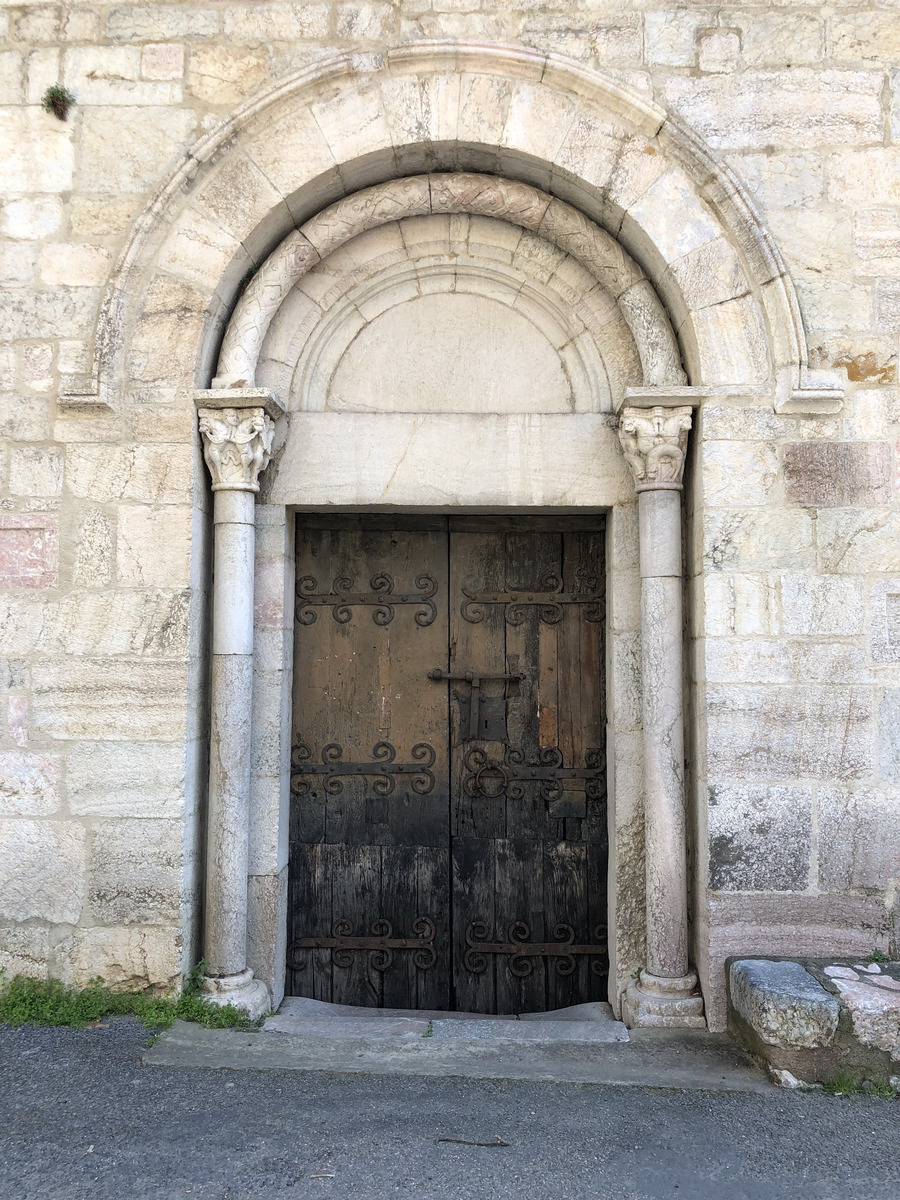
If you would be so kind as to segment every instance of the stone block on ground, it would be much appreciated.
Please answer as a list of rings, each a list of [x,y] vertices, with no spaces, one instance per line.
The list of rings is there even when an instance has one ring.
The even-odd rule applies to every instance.
[[[739,960],[731,964],[730,981],[731,1000],[735,1009],[766,1044],[794,1048],[815,1048],[831,1045],[837,1030],[840,1005],[799,963],[756,960]]]
[[[782,1087],[802,1088],[848,1078],[863,1087],[890,1082],[900,1062],[900,964],[829,958],[803,959],[795,962],[763,960],[731,960],[729,971],[730,1010],[729,1029],[733,1037],[766,1066],[772,1079]]]

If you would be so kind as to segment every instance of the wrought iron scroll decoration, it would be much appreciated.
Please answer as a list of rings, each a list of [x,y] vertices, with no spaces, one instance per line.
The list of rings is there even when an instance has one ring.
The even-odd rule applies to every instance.
[[[558,800],[564,791],[567,780],[584,781],[585,796],[589,799],[602,799],[605,786],[605,754],[601,749],[591,748],[585,750],[585,767],[563,767],[563,754],[557,746],[540,749],[538,764],[527,764],[525,752],[519,747],[505,746],[502,760],[489,756],[482,747],[473,747],[464,755],[464,763],[467,773],[463,780],[464,791],[471,798],[497,799],[503,797],[517,801],[524,796],[524,785],[528,782],[539,782],[541,798],[550,803]]]
[[[339,743],[330,743],[321,750],[321,763],[312,762],[312,751],[306,743],[298,742],[292,747],[291,768],[291,791],[298,798],[309,794],[312,784],[310,777],[320,776],[326,793],[333,796],[342,794],[344,787],[341,777],[358,776],[375,777],[371,789],[377,796],[387,796],[394,792],[396,776],[409,776],[412,791],[420,795],[428,795],[435,786],[435,777],[430,768],[434,765],[436,756],[434,748],[427,743],[421,742],[414,745],[411,752],[412,762],[396,762],[396,748],[390,742],[380,741],[372,748],[373,761],[356,763],[343,761],[344,750]]]
[[[373,608],[372,616],[376,625],[385,626],[393,622],[396,605],[420,605],[414,619],[419,626],[428,626],[436,619],[437,609],[431,598],[436,594],[438,585],[433,576],[423,573],[415,577],[417,592],[394,593],[394,577],[381,571],[372,576],[369,583],[371,591],[355,591],[355,580],[349,576],[339,576],[334,579],[331,592],[320,592],[317,579],[310,575],[303,576],[296,583],[296,619],[300,625],[312,625],[317,619],[316,606],[330,606],[334,620],[344,625],[351,620],[353,606],[369,606]]]
[[[434,949],[435,924],[429,917],[418,917],[412,923],[412,937],[394,937],[392,923],[384,919],[377,919],[370,925],[370,935],[354,935],[354,924],[344,919],[334,920],[331,937],[311,937],[295,940],[288,948],[290,969],[299,971],[304,970],[307,964],[306,956],[298,953],[305,950],[330,949],[333,965],[343,968],[352,967],[354,953],[369,952],[369,966],[381,972],[388,970],[393,962],[395,950],[412,951],[413,964],[421,970],[427,970],[435,964],[437,955]]]
[[[563,607],[567,605],[581,605],[586,620],[593,623],[603,622],[605,615],[605,596],[598,576],[581,567],[575,570],[576,590],[567,591],[561,576],[551,573],[541,579],[541,589],[532,591],[528,589],[491,593],[478,590],[472,578],[466,578],[461,589],[465,598],[460,607],[462,618],[471,623],[480,623],[485,617],[485,606],[504,604],[506,623],[515,626],[523,624],[526,619],[526,608],[538,608],[540,622],[556,625],[563,617]]]
[[[468,925],[465,937],[467,949],[464,956],[465,968],[478,975],[487,969],[488,955],[508,956],[509,971],[517,978],[526,978],[532,974],[534,967],[533,958],[556,958],[555,968],[558,975],[569,976],[575,971],[577,955],[591,956],[590,967],[592,974],[600,976],[605,974],[608,955],[607,926],[599,925],[593,929],[597,944],[576,944],[573,927],[563,924],[555,925],[553,932],[554,942],[529,943],[530,927],[522,922],[514,922],[508,928],[508,942],[488,942],[488,925],[480,920]]]

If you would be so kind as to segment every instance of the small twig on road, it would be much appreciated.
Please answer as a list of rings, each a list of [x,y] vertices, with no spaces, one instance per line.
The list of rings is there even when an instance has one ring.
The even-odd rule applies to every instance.
[[[503,1141],[495,1134],[496,1140],[488,1142],[480,1142],[454,1138],[443,1137],[434,1139],[435,1144],[442,1143],[446,1143],[477,1147],[488,1148],[494,1147],[509,1148],[510,1144]]]

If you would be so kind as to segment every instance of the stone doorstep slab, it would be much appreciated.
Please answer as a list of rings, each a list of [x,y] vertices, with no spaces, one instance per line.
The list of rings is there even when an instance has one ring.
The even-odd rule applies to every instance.
[[[191,1069],[274,1070],[326,1071],[334,1073],[473,1078],[731,1091],[770,1092],[774,1086],[727,1035],[690,1030],[633,1030],[628,1042],[538,1039],[527,1041],[487,1038],[404,1036],[394,1037],[332,1036],[283,1033],[277,1036],[212,1029],[179,1021],[142,1055],[144,1065]]]

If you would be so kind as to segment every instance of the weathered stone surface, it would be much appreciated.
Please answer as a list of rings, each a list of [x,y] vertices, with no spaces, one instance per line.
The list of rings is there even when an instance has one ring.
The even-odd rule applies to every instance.
[[[812,528],[809,518],[804,511],[776,511],[771,509],[763,511],[735,511],[711,513],[704,522],[704,561],[711,570],[764,571],[801,570],[813,566]]]
[[[843,1003],[850,1011],[854,1036],[864,1044],[888,1052],[894,1060],[900,1061],[900,992],[877,986],[870,980],[852,981],[836,977],[834,981]]]
[[[109,592],[95,591],[71,591],[58,602],[47,608],[39,642],[40,650],[51,655],[125,655],[184,660],[188,646],[189,591],[185,590],[141,589]]]
[[[266,54],[262,51],[221,46],[198,48],[190,53],[187,68],[187,86],[189,91],[200,100],[213,105],[234,105],[253,92],[268,77],[268,63]]]
[[[861,786],[855,789],[831,787],[820,788],[818,795],[819,886],[824,891],[835,892],[887,890],[896,874],[897,864],[900,860],[900,796],[896,788],[876,789]]]
[[[10,200],[0,208],[0,230],[5,236],[20,239],[40,240],[54,233],[61,225],[63,214],[62,204],[57,196],[24,197]]]
[[[140,79],[141,52],[137,47],[86,46],[67,50],[64,57],[64,78],[66,86],[91,105],[166,105],[176,103],[181,99],[181,85],[171,82],[145,81]]]
[[[739,960],[731,964],[729,980],[731,1000],[734,1008],[766,1044],[790,1048],[817,1048],[831,1045],[837,1030],[840,1008],[838,1002],[799,963],[756,960]]]
[[[66,788],[69,811],[76,815],[142,818],[158,817],[177,818],[183,812],[185,783],[185,750],[181,744],[102,742],[84,741],[71,748],[66,757]]]
[[[117,105],[114,110],[101,108],[88,108],[83,115],[82,149],[78,172],[78,184],[82,190],[113,193],[141,191],[147,188],[157,179],[179,150],[186,145],[195,127],[195,115],[191,110]]]
[[[183,587],[189,583],[192,516],[190,508],[169,506],[155,507],[142,507],[121,505],[118,511],[117,534],[117,580],[125,586],[160,587]]]
[[[900,783],[900,688],[885,688],[882,694],[879,707],[879,766],[882,779],[891,783]]]
[[[735,507],[765,505],[769,499],[779,477],[778,451],[775,445],[763,442],[744,444],[714,441],[705,443],[702,449],[703,499],[707,505]]]
[[[193,470],[192,449],[190,445],[149,444],[111,447],[104,444],[81,443],[70,447],[67,453],[66,466],[67,489],[72,495],[102,504],[116,500],[137,501],[150,504],[182,504],[190,502]]]
[[[833,507],[886,505],[892,500],[892,467],[890,446],[887,442],[868,443],[840,443],[811,441],[785,444],[784,452],[785,499],[789,502],[810,506]]]
[[[708,818],[709,838],[709,887],[717,891],[803,891],[808,887],[812,828],[812,790],[806,787],[714,785],[709,788]]]
[[[184,735],[187,673],[184,666],[132,661],[125,672],[117,659],[89,659],[47,660],[35,661],[33,669],[34,719],[36,727],[52,738],[121,741],[138,738],[150,740],[169,740]]]
[[[0,109],[0,158],[4,163],[4,187],[14,193],[60,193],[71,189],[74,159],[71,126],[59,123],[36,107],[8,108]]]
[[[709,894],[709,977],[705,990],[710,1028],[720,1030],[726,1028],[725,983],[725,959],[730,956],[755,957],[766,955],[820,957],[831,954],[868,956],[874,947],[884,950],[888,949],[890,916],[881,897],[866,897],[843,894],[776,894],[719,892]]]
[[[873,710],[871,690],[863,687],[795,685],[755,687],[731,684],[707,687],[709,773],[713,779],[739,774],[746,779],[789,778],[805,775],[826,780],[862,778],[872,770]]]
[[[705,631],[709,636],[718,637],[733,635],[768,635],[781,633],[776,580],[770,575],[710,574],[703,581],[705,605]]]
[[[684,76],[671,76],[664,87],[664,97],[714,146],[723,148],[756,147],[763,145],[807,148],[819,145],[840,145],[880,141],[881,109],[880,100],[881,78],[877,72],[821,70],[799,67],[784,71],[754,71],[696,79]]]
[[[63,480],[63,462],[60,449],[54,448],[21,448],[12,451],[10,458],[9,485],[11,493],[16,496],[33,497],[55,497],[61,494]]]
[[[52,286],[81,287],[97,287],[105,282],[110,269],[111,253],[104,247],[87,244],[69,243],[51,243],[42,249],[38,262],[40,277],[43,282]]]
[[[70,986],[83,987],[99,974],[113,988],[124,991],[151,989],[165,993],[180,983],[182,934],[177,926],[130,925],[106,928],[98,926],[76,929],[54,946],[49,955],[49,973]]]
[[[116,41],[138,41],[167,38],[210,38],[219,33],[221,26],[220,11],[200,5],[167,5],[162,9],[157,5],[121,6],[112,8],[106,17],[106,36]]]
[[[140,383],[160,382],[170,387],[180,382],[186,367],[185,383],[191,379],[190,365],[195,354],[207,300],[204,293],[185,282],[166,275],[158,275],[149,288],[142,316],[135,330],[131,347],[131,369],[134,379]]]
[[[60,777],[59,760],[55,755],[15,753],[0,753],[0,816],[45,816],[53,814],[60,805]]]
[[[803,680],[809,683],[830,683],[838,679],[843,683],[872,683],[872,674],[862,650],[842,641],[771,640],[755,639],[751,641],[711,638],[706,643],[705,665],[706,677],[710,683],[725,683],[738,679],[747,684],[762,683],[789,684],[797,680]]]
[[[870,595],[871,654],[874,661],[880,663],[900,663],[900,579],[879,580],[872,588]]]
[[[806,635],[856,635],[862,632],[865,613],[865,608],[859,581],[840,577],[805,575],[786,575],[781,578],[782,623],[784,633]]]
[[[140,70],[143,78],[151,80],[171,80],[180,79],[183,73],[185,52],[183,45],[167,43],[152,43],[142,47],[140,62]]]
[[[859,575],[874,573],[895,573],[897,564],[896,547],[900,532],[900,515],[892,510],[881,509],[873,513],[852,509],[824,509],[819,512],[817,524],[817,544],[820,569],[825,573]]]
[[[41,925],[3,924],[0,927],[0,970],[8,980],[18,975],[44,979],[47,973],[47,963],[49,952],[49,929]]]
[[[73,581],[76,586],[85,587],[104,587],[110,583],[112,576],[112,555],[113,551],[112,534],[109,521],[104,512],[98,508],[89,508],[81,518],[76,541],[75,559]]]
[[[716,887],[771,890],[768,898],[722,890],[695,914],[699,952],[710,956],[710,1013],[719,1012],[723,954],[811,943],[872,948],[891,902],[900,615],[893,471],[900,411],[894,388],[900,313],[898,145],[883,141],[892,116],[900,133],[894,27],[886,6],[828,11],[777,2],[715,14],[699,7],[556,11],[525,0],[472,13],[460,0],[437,0],[424,15],[376,2],[155,5],[7,4],[0,16],[11,37],[0,70],[4,305],[0,352],[1,522],[58,521],[61,555],[0,600],[0,650],[18,665],[1,709],[10,790],[0,790],[3,819],[180,819],[197,767],[182,781],[187,724],[202,719],[208,495],[188,389],[210,369],[220,314],[281,233],[377,178],[470,166],[486,195],[505,169],[561,197],[545,212],[548,232],[564,198],[634,244],[654,286],[620,252],[600,262],[596,240],[579,258],[642,321],[665,296],[693,382],[741,387],[703,400],[688,458],[689,630],[713,641],[696,645],[696,776],[707,774],[720,799],[710,814]],[[446,218],[442,260],[421,217],[336,251],[285,305],[269,345],[277,392],[301,410],[277,435],[271,495],[283,504],[324,505],[611,509],[611,728],[616,797],[614,972],[621,985],[646,957],[645,934],[636,537],[620,535],[634,500],[608,413],[535,413],[567,398],[529,365],[546,339],[577,404],[602,407],[657,368],[624,353],[619,310],[560,250],[538,235],[465,214],[470,190]],[[588,73],[568,77],[563,63],[503,52],[487,70],[485,48],[444,51],[440,72],[420,77],[401,53],[386,72],[378,55],[391,43],[430,36],[513,40],[596,64],[634,96],[659,97],[728,152],[796,279],[814,367],[847,372],[851,386],[842,411],[823,420],[773,411],[770,360],[797,368],[789,331],[748,297],[747,264],[757,260],[758,281],[780,267],[737,221],[728,182],[671,146],[676,127],[593,84]],[[89,930],[55,962],[85,980],[99,968],[127,981],[173,978],[177,916],[159,934]],[[253,782],[266,871],[283,867],[284,833],[278,818],[284,740],[283,677],[258,674],[256,764],[272,773]],[[130,243],[136,274],[113,304],[111,412],[55,404],[58,392],[90,377],[100,296],[113,262]],[[259,537],[257,666],[278,673],[292,613],[282,550]],[[340,292],[360,323],[332,361],[322,354],[322,395],[341,411],[310,413],[296,347],[314,344],[307,314]],[[220,149],[179,157],[247,100],[326,55],[348,50],[344,75],[241,117]],[[283,876],[258,875],[251,946],[272,986],[283,966]],[[358,295],[344,289],[372,279],[389,247],[420,247],[416,277]],[[519,354],[505,335],[537,293],[555,306]],[[38,108],[47,84],[71,84],[78,103],[65,124]],[[190,826],[181,888],[185,929],[196,919],[195,837]],[[433,410],[448,397],[483,414],[470,422],[437,420]],[[590,379],[580,333],[557,315],[574,311],[599,349]],[[193,175],[150,208],[158,186],[180,160]],[[60,738],[63,780],[35,765]],[[441,305],[480,310],[474,323],[443,321]],[[826,896],[791,896],[808,872]],[[430,320],[398,319],[411,296]],[[21,953],[33,963],[49,952],[39,937]],[[590,226],[585,218],[565,246],[571,255]],[[486,359],[492,345],[505,346],[498,371]],[[385,415],[385,396],[413,412]],[[782,280],[752,290],[771,300]]]
[[[85,830],[75,822],[20,818],[0,819],[0,919],[19,921],[38,919],[50,922],[78,923],[82,911],[85,869]]]
[[[92,834],[87,889],[88,910],[97,920],[109,925],[124,924],[165,923],[174,924],[179,917],[182,859],[182,832],[180,820],[136,819],[122,817],[114,821],[105,821],[95,826]]]

